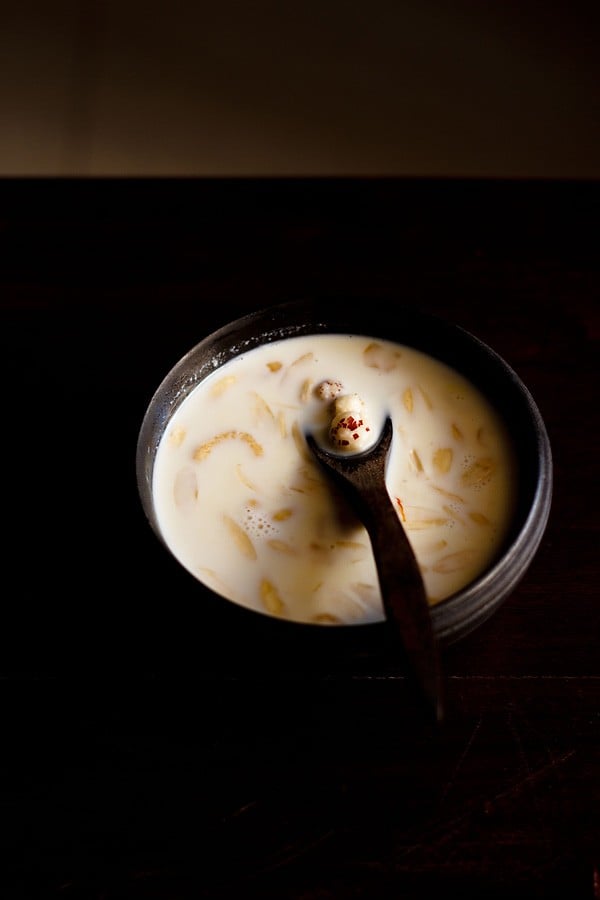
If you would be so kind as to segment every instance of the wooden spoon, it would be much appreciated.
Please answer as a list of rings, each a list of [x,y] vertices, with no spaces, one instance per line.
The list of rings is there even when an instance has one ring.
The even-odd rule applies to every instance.
[[[414,552],[387,489],[385,478],[388,455],[393,433],[392,421],[388,416],[378,442],[366,451],[355,454],[342,454],[319,444],[311,433],[306,435],[308,446],[325,471],[348,501],[368,532],[374,556],[385,614],[401,643],[410,666],[423,695],[438,721],[443,718],[439,654],[422,577]]]

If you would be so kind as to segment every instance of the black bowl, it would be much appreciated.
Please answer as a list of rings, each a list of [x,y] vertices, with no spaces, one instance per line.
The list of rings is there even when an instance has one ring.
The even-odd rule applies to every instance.
[[[550,443],[542,417],[530,392],[515,372],[493,349],[459,326],[416,308],[390,305],[389,312],[370,316],[368,303],[350,306],[340,301],[302,300],[268,307],[234,320],[200,340],[168,373],[152,397],[141,425],[137,444],[136,469],[139,494],[146,517],[159,540],[163,541],[153,505],[152,486],[153,468],[158,445],[173,413],[199,382],[235,356],[266,343],[303,335],[325,333],[358,334],[392,341],[412,347],[440,360],[462,374],[481,390],[507,425],[513,442],[518,469],[517,501],[512,524],[499,557],[481,576],[453,595],[435,604],[431,610],[434,628],[438,641],[443,644],[455,642],[483,623],[513,591],[525,574],[538,548],[546,527],[551,507],[553,466]],[[301,630],[354,630],[363,626],[302,625],[282,621],[268,624],[268,628],[286,627]],[[243,615],[270,617],[245,611]]]

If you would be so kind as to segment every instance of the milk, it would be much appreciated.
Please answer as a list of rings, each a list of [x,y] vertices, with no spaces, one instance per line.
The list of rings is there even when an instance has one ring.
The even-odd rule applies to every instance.
[[[198,383],[174,413],[157,448],[152,487],[158,525],[164,541],[181,565],[213,591],[246,608],[298,622],[330,624],[357,624],[380,621],[384,615],[373,556],[367,532],[333,488],[306,445],[306,433],[327,444],[337,397],[359,397],[370,434],[378,435],[388,414],[394,429],[386,476],[387,489],[416,555],[431,605],[455,593],[483,573],[496,557],[508,531],[515,502],[516,467],[510,440],[502,421],[476,386],[446,365],[413,348],[361,335],[320,334],[293,337],[256,347],[228,361]]]

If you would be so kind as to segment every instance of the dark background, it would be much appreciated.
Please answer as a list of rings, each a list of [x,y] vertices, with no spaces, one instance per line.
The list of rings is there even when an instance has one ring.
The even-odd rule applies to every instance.
[[[357,175],[599,178],[600,172],[599,59],[600,9],[593,0],[485,0],[374,0],[367,6],[335,0],[290,3],[285,0],[221,1],[190,0],[23,0],[2,5],[0,18],[0,173],[4,175],[125,175],[224,176]]]
[[[600,189],[594,180],[540,179],[267,178],[263,179],[6,179],[0,182],[0,355],[5,389],[2,440],[3,574],[0,673],[0,881],[2,897],[113,900],[257,897],[284,900],[420,897],[458,891],[465,898],[597,898],[600,858],[598,535],[597,519],[599,278],[597,241]],[[415,303],[468,329],[500,353],[529,387],[546,423],[555,459],[554,498],[548,528],[525,579],[492,618],[461,642],[442,651],[448,719],[437,729],[415,702],[403,669],[381,628],[314,632],[274,624],[217,601],[178,567],[159,544],[143,515],[135,482],[135,447],[142,416],[158,383],[184,352],[213,329],[253,309],[306,295],[347,297],[372,309]]]

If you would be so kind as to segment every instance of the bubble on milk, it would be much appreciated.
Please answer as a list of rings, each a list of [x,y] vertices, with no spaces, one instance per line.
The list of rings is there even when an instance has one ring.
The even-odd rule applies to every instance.
[[[245,524],[248,532],[256,538],[270,538],[279,533],[279,528],[262,510],[255,506],[247,506],[245,510]]]

